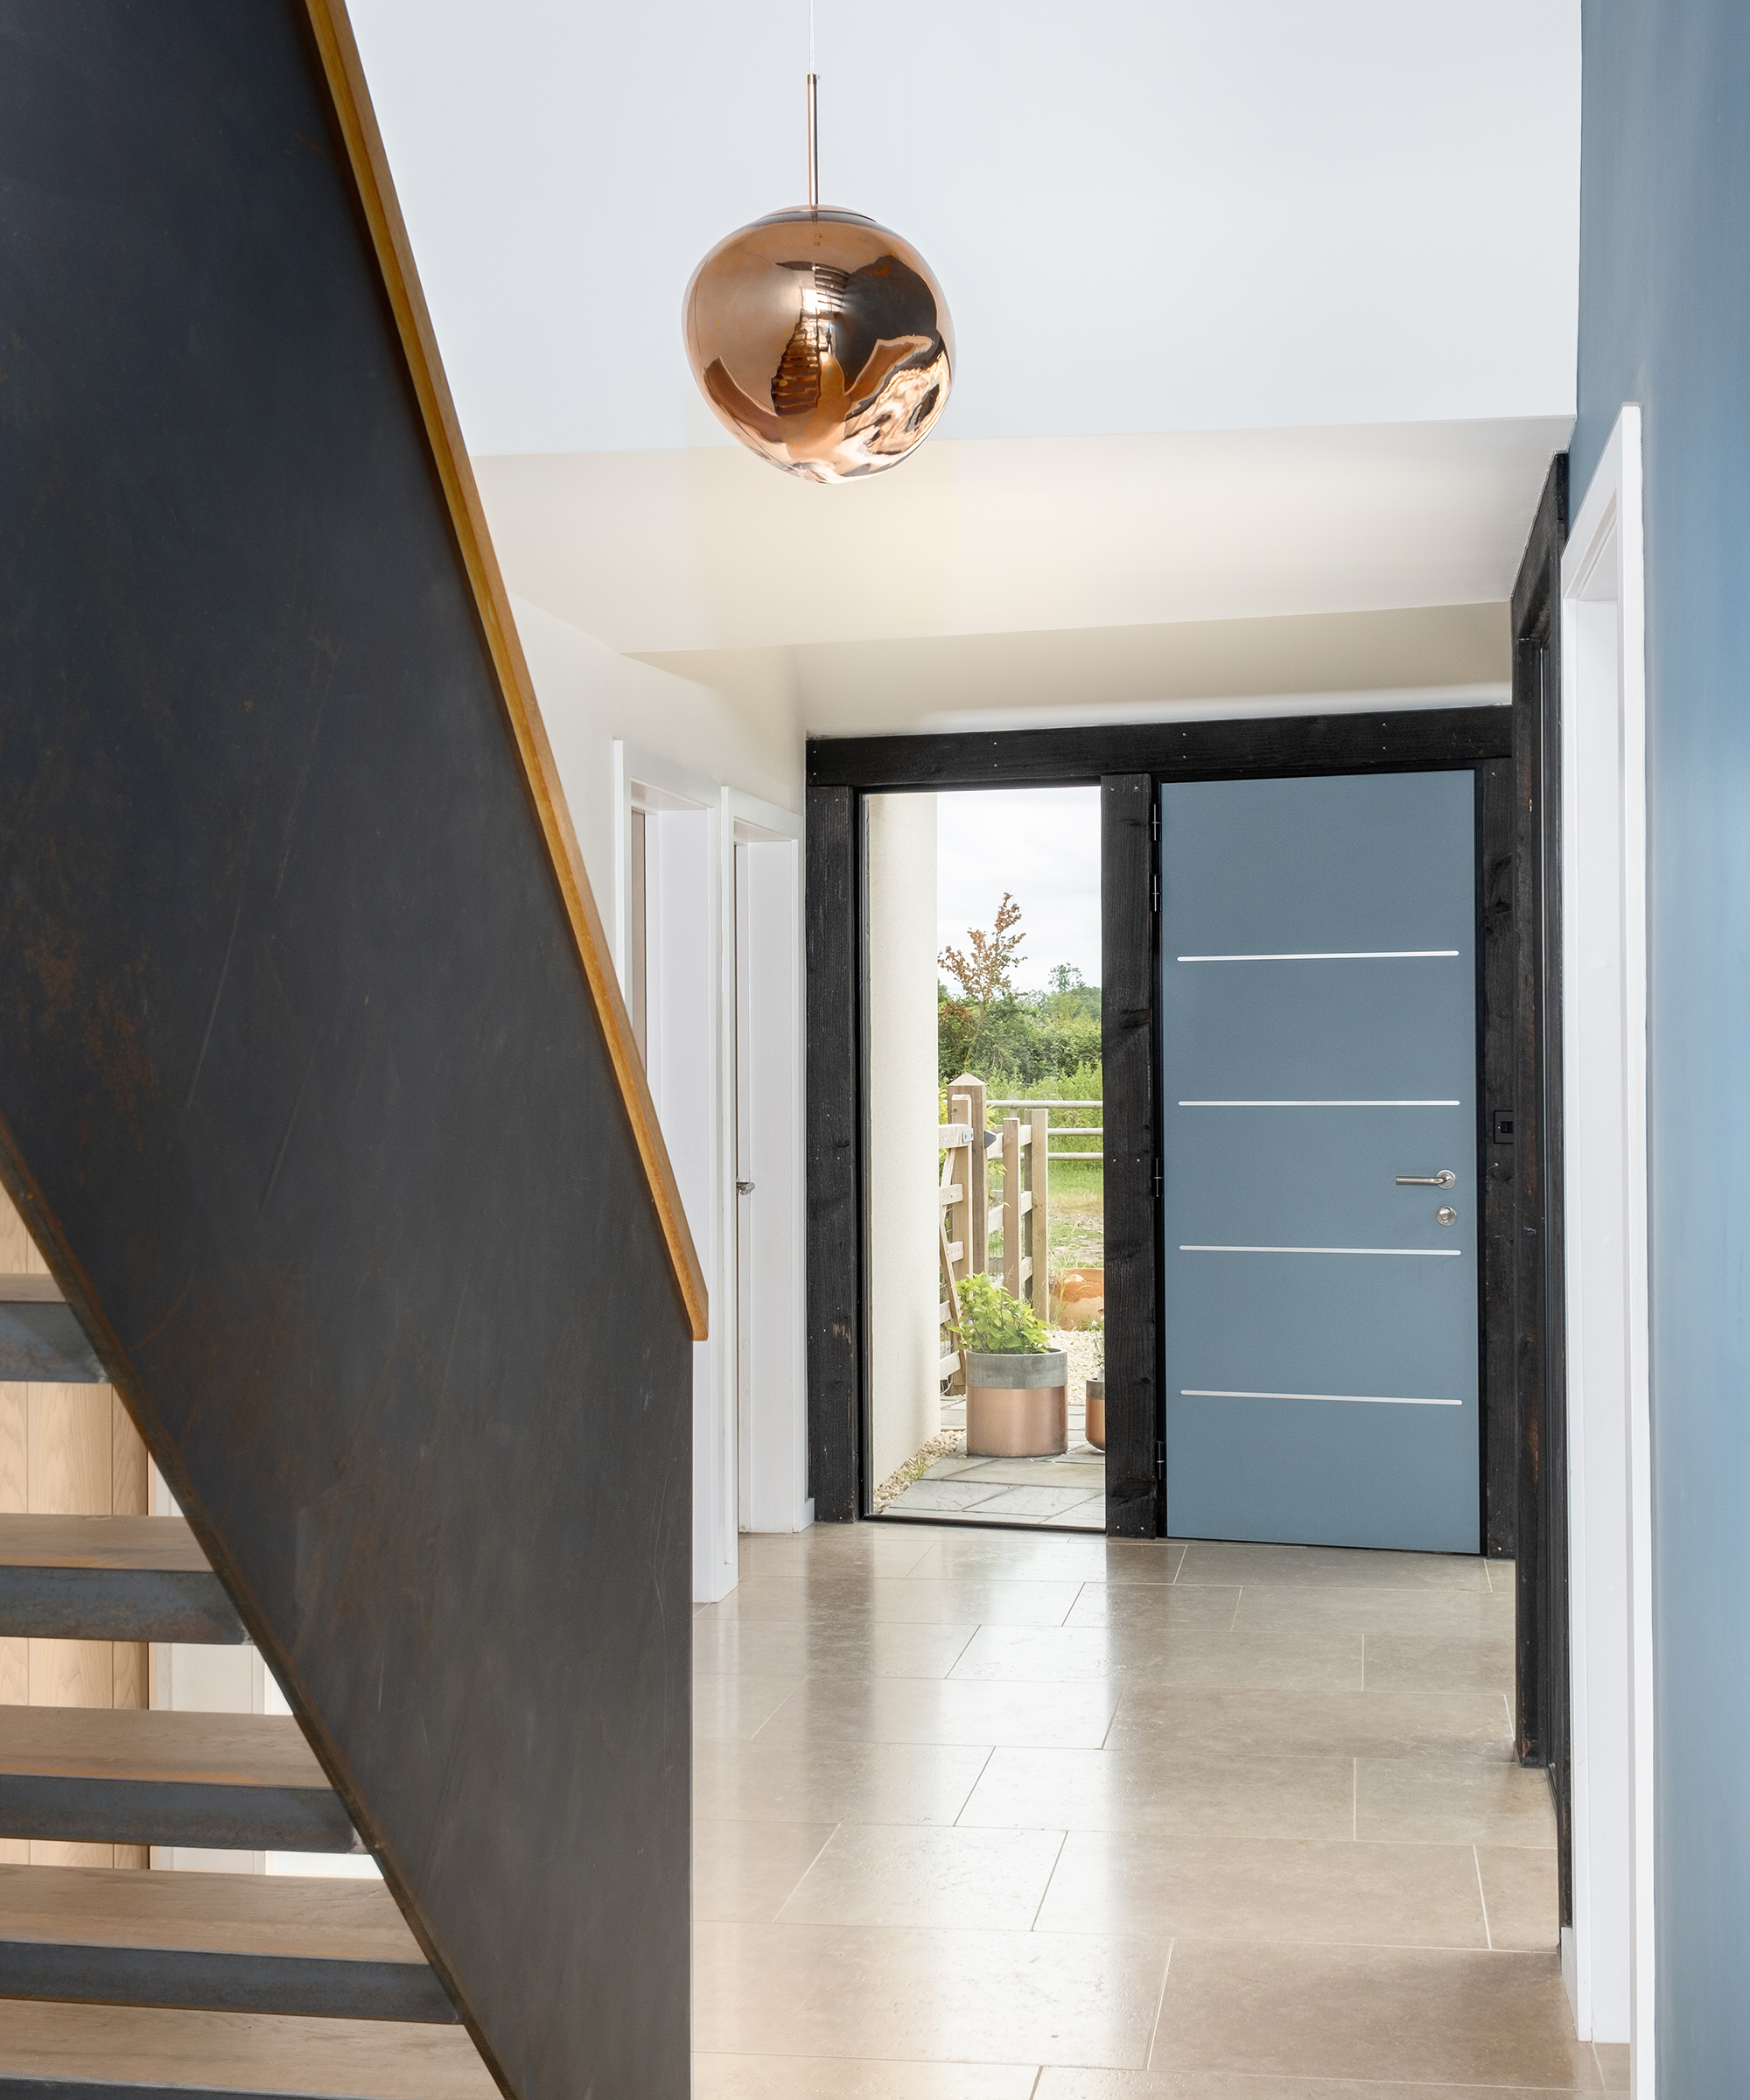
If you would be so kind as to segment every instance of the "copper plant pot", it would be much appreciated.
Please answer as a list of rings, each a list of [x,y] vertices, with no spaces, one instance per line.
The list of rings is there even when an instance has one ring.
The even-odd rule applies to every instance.
[[[1085,1418],[1084,1432],[1087,1442],[1095,1448],[1103,1452],[1106,1441],[1104,1381],[1101,1378],[1088,1380],[1085,1390]]]
[[[968,1457],[1040,1457],[1064,1455],[1068,1449],[1068,1359],[1066,1352],[988,1354],[969,1351],[966,1357]]]

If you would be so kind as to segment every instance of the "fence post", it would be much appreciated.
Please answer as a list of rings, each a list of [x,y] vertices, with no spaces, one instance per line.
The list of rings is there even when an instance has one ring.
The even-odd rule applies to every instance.
[[[1025,1281],[1023,1236],[1024,1178],[1022,1168],[1021,1124],[1018,1117],[1010,1114],[1002,1124],[1004,1186],[1002,1194],[1003,1248],[1003,1284],[1012,1297],[1021,1298]]]
[[[957,1198],[943,1204],[940,1236],[940,1256],[943,1276],[943,1320],[958,1323],[959,1315],[958,1286],[970,1271],[971,1201],[971,1162],[978,1135],[971,1130],[972,1105],[967,1095],[951,1092],[948,1102],[948,1123],[968,1129],[969,1143],[947,1148],[942,1174],[942,1186],[957,1187]],[[942,1357],[942,1372],[951,1393],[964,1391],[964,1358],[956,1337],[952,1354]]]
[[[985,1082],[968,1072],[949,1082],[950,1094],[966,1096],[973,1136],[969,1161],[965,1269],[962,1274],[983,1273],[988,1270],[989,1195],[986,1155],[984,1144],[987,1089]]]
[[[1032,1292],[1033,1307],[1042,1323],[1050,1325],[1049,1230],[1049,1109],[1037,1106],[1030,1110],[1031,1140],[1030,1183],[1032,1196],[1029,1242],[1032,1264]]]

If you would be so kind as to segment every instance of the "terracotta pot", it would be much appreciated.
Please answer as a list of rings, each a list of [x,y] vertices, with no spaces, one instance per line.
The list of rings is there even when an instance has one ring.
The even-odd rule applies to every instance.
[[[1056,1297],[1059,1308],[1059,1325],[1066,1329],[1080,1329],[1103,1315],[1103,1268],[1077,1268],[1064,1272],[1056,1284]]]
[[[1068,1451],[1068,1357],[1066,1352],[990,1354],[970,1351],[966,1353],[967,1452],[970,1457],[1022,1457],[1061,1455]]]
[[[1104,1382],[1101,1379],[1089,1379],[1086,1383],[1085,1418],[1085,1438],[1090,1446],[1103,1452],[1106,1442]]]

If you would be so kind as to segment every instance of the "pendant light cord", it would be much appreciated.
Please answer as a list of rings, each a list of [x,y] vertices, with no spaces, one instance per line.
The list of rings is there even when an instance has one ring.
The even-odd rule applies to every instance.
[[[818,210],[818,157],[815,20],[814,0],[809,0],[808,14],[809,33],[809,65],[807,78],[807,138],[808,209],[812,212]]]

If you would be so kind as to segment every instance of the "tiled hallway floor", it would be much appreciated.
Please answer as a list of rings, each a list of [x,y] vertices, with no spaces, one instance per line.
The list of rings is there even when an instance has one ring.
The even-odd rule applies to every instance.
[[[1557,1965],[1553,1829],[1545,1779],[1511,1762],[1512,1572],[1474,1559],[864,1524],[743,1539],[740,1586],[696,1615],[695,2030],[697,2100],[1420,2100],[1627,2090],[1627,2054],[1576,2043]]]

